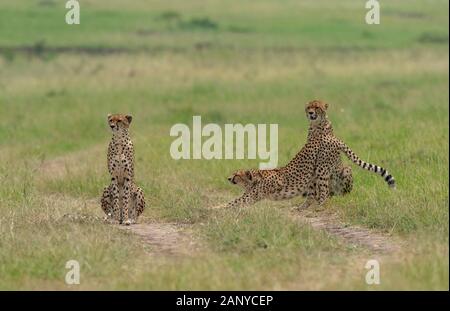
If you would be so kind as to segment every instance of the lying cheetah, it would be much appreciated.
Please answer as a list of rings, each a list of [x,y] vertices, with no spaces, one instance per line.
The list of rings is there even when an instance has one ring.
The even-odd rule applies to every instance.
[[[332,175],[342,171],[340,152],[344,153],[348,158],[361,167],[379,174],[383,177],[390,187],[395,187],[394,178],[384,169],[378,166],[364,162],[344,143],[335,137],[330,123],[326,116],[327,105],[319,101],[313,101],[307,104],[305,111],[310,122],[310,130],[306,144],[286,166],[281,168],[276,173],[257,182],[246,190],[243,195],[227,204],[229,208],[241,205],[249,205],[263,199],[280,200],[290,198],[307,193],[308,198],[304,205],[308,206],[315,199],[321,206],[330,195],[330,179]],[[343,191],[350,191],[352,187],[352,182],[346,186]],[[348,175],[349,171],[347,169],[343,171]],[[282,185],[281,189],[278,189],[281,181]]]
[[[313,176],[318,150],[320,145],[320,141],[313,138],[305,144],[305,145],[287,165],[278,169],[272,174],[270,174],[247,188],[243,195],[228,203],[225,207],[230,208],[242,205],[249,205],[263,199],[280,200],[292,198],[307,192],[309,183]]]
[[[228,176],[228,181],[232,183],[240,186],[247,190],[253,186],[259,181],[263,179],[277,174],[280,170],[280,167],[275,169],[268,169],[260,170],[256,169],[244,170],[238,170],[233,173],[229,178]],[[278,179],[277,182],[281,189],[283,183],[282,179]]]
[[[132,116],[119,114],[111,115],[108,115],[108,122],[113,134],[112,138],[109,144],[107,157],[108,163],[108,170],[111,176],[111,184],[104,189],[101,201],[101,206],[103,210],[107,215],[106,219],[110,221],[117,221],[121,224],[129,225],[136,222],[137,218],[143,211],[145,207],[145,203],[143,191],[134,182],[134,148],[128,132],[129,126],[132,120]]]
[[[229,182],[240,186],[246,190],[250,189],[253,186],[259,181],[267,177],[273,176],[273,175],[278,173],[280,169],[276,168],[277,169],[268,169],[260,170],[256,169],[244,170],[238,170],[233,173],[228,179]],[[347,166],[343,166],[340,170],[331,175],[329,187],[330,187],[330,196],[337,195],[344,195],[351,192],[353,184],[352,173],[351,167]],[[283,186],[282,180],[278,180],[278,184],[281,190],[282,184]],[[308,192],[304,192],[302,196],[307,196]]]

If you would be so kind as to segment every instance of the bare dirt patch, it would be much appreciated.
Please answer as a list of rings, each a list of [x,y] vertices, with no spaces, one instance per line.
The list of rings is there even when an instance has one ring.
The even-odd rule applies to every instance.
[[[37,172],[39,176],[44,179],[51,179],[53,180],[62,179],[69,175],[88,170],[100,170],[96,161],[100,157],[102,157],[102,153],[105,153],[106,148],[100,145],[95,146],[65,155],[50,159],[42,159],[37,165]],[[104,165],[106,170],[106,154],[105,157],[105,163]]]
[[[154,255],[189,256],[194,254],[199,247],[199,243],[193,238],[192,233],[187,225],[183,225],[176,223],[139,223],[129,226],[116,225],[119,228],[131,232],[139,236],[142,240],[145,243],[150,247],[149,254]]]
[[[137,220],[141,222],[128,226],[116,224],[112,226],[116,228],[130,232],[140,238],[145,245],[150,255],[186,256],[195,254],[196,251],[199,250],[200,244],[193,236],[190,226],[185,224],[146,222],[149,221],[142,216]],[[94,199],[83,200],[66,196],[61,196],[49,195],[46,199],[50,204],[55,206],[63,204],[72,208],[76,212],[65,213],[59,219],[66,221],[82,223],[91,223],[94,225],[111,225],[104,222],[104,216],[100,209],[100,204],[98,200]]]
[[[303,223],[307,223],[315,229],[326,231],[329,234],[336,237],[353,246],[361,246],[377,253],[392,253],[400,248],[399,244],[394,241],[389,235],[379,232],[358,226],[344,224],[338,219],[337,215],[321,211],[304,210],[300,211],[296,210],[291,212],[291,216],[295,219]]]

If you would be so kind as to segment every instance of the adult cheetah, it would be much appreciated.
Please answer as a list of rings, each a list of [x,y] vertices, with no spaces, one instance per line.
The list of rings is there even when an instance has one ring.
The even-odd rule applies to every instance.
[[[280,200],[292,198],[307,192],[308,190],[309,182],[313,177],[317,155],[320,145],[320,141],[313,136],[286,166],[280,168],[272,174],[268,175],[247,188],[243,195],[228,203],[226,207],[230,208],[242,205],[249,205],[263,199]]]
[[[351,171],[344,172],[349,169],[343,166],[340,153],[344,153],[351,161],[362,168],[378,174],[383,178],[390,188],[396,188],[395,180],[391,174],[385,169],[379,166],[368,163],[362,160],[341,140],[334,135],[331,123],[328,119],[326,112],[329,105],[319,100],[313,100],[306,105],[305,111],[307,116],[310,121],[310,132],[309,136],[315,136],[320,142],[313,178],[310,183],[307,199],[302,207],[306,208],[315,201],[321,206],[331,195],[329,184],[334,182],[332,176],[340,172],[347,181],[351,179]],[[352,187],[352,183],[345,182],[343,191],[348,192]]]
[[[129,127],[133,116],[120,114],[108,114],[108,123],[113,133],[112,138],[109,144],[107,158],[108,166],[108,170],[111,176],[111,184],[104,189],[101,201],[101,206],[103,210],[107,215],[106,219],[117,221],[121,224],[129,225],[136,222],[137,218],[143,211],[145,207],[145,201],[142,189],[134,183],[134,147],[129,135]]]
[[[280,168],[276,168],[274,169],[251,169],[245,170],[241,169],[234,172],[227,178],[230,183],[240,186],[246,190],[250,189],[253,186],[258,182],[263,179],[272,176],[276,174],[280,171]],[[338,171],[331,175],[330,182],[330,196],[337,195],[344,195],[348,193],[352,190],[352,174],[351,167],[347,166],[342,166],[342,169]],[[283,183],[281,178],[278,178],[278,185],[281,190]],[[307,196],[308,192],[304,192],[303,196]]]
[[[319,167],[322,167],[323,153],[319,153],[323,150],[325,154],[328,147],[323,145],[323,141],[327,141],[328,137],[334,137],[333,127],[326,114],[326,110],[328,109],[328,104],[318,100],[314,100],[306,104],[305,111],[307,119],[310,121],[307,140],[316,139],[320,140],[321,144],[316,162],[316,167],[314,175],[309,184],[306,201],[302,204],[301,209],[309,207],[313,202],[319,200],[319,193],[318,189],[319,185],[318,173]],[[329,196],[338,195],[344,195],[350,193],[353,187],[353,181],[352,170],[350,166],[344,165],[339,154],[333,159],[335,164],[331,166],[329,173],[328,182]]]

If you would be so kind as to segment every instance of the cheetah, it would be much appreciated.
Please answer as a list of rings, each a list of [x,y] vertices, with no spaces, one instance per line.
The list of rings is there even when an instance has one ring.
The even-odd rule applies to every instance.
[[[109,114],[107,118],[113,135],[109,144],[107,158],[108,170],[111,176],[111,184],[105,188],[101,200],[101,206],[106,215],[106,220],[111,221],[117,221],[121,224],[129,225],[136,222],[137,218],[143,211],[145,207],[145,203],[144,194],[141,188],[134,183],[134,147],[129,135],[129,127],[132,120],[132,115],[114,114]]]
[[[308,197],[302,207],[304,209],[316,201],[321,206],[332,194],[330,183],[335,183],[336,179],[332,177],[341,171],[342,177],[345,181],[343,191],[348,193],[352,187],[352,182],[351,171],[343,165],[340,157],[340,153],[344,153],[352,162],[365,169],[381,175],[390,188],[396,188],[395,178],[385,169],[379,166],[368,163],[362,160],[341,140],[334,135],[331,123],[328,119],[326,112],[329,105],[319,100],[313,100],[306,105],[305,110],[307,117],[310,121],[310,126],[308,138],[315,136],[315,139],[319,139],[320,143],[314,174],[309,186]]]
[[[289,199],[305,193],[308,191],[309,182],[313,176],[318,150],[320,145],[320,141],[313,137],[310,141],[309,140],[290,162],[286,166],[279,168],[271,174],[268,174],[263,178],[252,184],[245,190],[244,194],[228,203],[225,207],[231,208],[243,205],[248,205],[253,204],[263,199],[276,200],[280,200]]]
[[[274,169],[268,169],[260,170],[256,169],[242,170],[238,170],[232,173],[232,175],[227,178],[230,183],[238,185],[247,190],[253,186],[259,181],[267,177],[273,176],[279,172],[280,168]],[[342,168],[338,170],[333,174],[331,175],[329,187],[330,187],[330,196],[339,195],[344,195],[350,193],[352,189],[353,184],[352,173],[351,167],[347,166],[342,166]],[[282,179],[277,181],[279,188],[283,186]],[[307,196],[308,192],[304,192],[302,195],[305,197]]]
[[[271,175],[253,184],[247,188],[244,194],[228,203],[226,207],[231,208],[243,205],[249,205],[263,199],[282,200],[306,194],[308,198],[302,207],[309,206],[314,199],[321,206],[331,194],[330,189],[330,178],[332,184],[337,182],[333,175],[346,179],[344,186],[340,192],[349,192],[352,188],[351,170],[343,166],[340,157],[340,152],[344,153],[351,161],[364,169],[380,174],[391,188],[395,188],[395,180],[386,170],[378,166],[364,162],[344,143],[334,136],[332,127],[326,116],[328,105],[318,100],[314,100],[308,103],[305,109],[307,117],[310,122],[310,127],[307,142],[289,163]],[[278,189],[281,181],[282,187]]]
[[[305,111],[307,118],[310,122],[308,133],[307,141],[314,138],[318,138],[321,142],[327,137],[334,137],[333,127],[326,114],[326,110],[328,109],[328,104],[318,100],[314,100],[306,104]],[[340,195],[344,195],[350,193],[353,187],[353,179],[351,167],[343,164],[339,154],[335,159],[335,165],[332,167],[328,181],[329,196]],[[306,193],[307,199],[300,208],[301,209],[307,208],[318,199],[318,186],[317,173],[316,171],[309,184],[308,192]],[[321,160],[317,156],[316,165],[316,170],[320,161]],[[323,148],[326,150],[326,147],[321,147],[318,152]],[[318,120],[323,122],[315,122]]]
[[[233,173],[228,179],[230,183],[238,185],[247,190],[253,186],[259,181],[263,179],[277,174],[280,171],[280,167],[275,169],[268,169],[260,170],[256,169],[244,170],[238,170]],[[278,186],[281,187],[284,185],[282,179],[278,179],[277,182]]]

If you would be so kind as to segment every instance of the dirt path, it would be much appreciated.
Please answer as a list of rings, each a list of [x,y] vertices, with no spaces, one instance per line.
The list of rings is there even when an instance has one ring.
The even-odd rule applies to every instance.
[[[194,254],[199,248],[199,244],[193,237],[192,233],[188,225],[181,225],[177,223],[139,223],[129,226],[116,225],[119,228],[131,232],[141,238],[143,242],[147,244],[150,248],[149,254],[153,255],[190,256]]]
[[[92,170],[100,172],[101,170],[106,169],[106,160],[101,162],[97,160],[102,158],[102,155],[105,151],[105,146],[96,145],[91,147],[64,155],[49,159],[42,159],[40,162],[36,163],[36,170],[39,178],[49,180],[56,180],[63,179],[69,176],[78,174],[85,171]]]
[[[180,255],[194,255],[199,248],[200,243],[196,240],[188,225],[173,223],[157,223],[142,216],[138,219],[138,223],[130,226],[118,225],[113,225],[117,228],[133,233],[138,237],[146,244],[149,254],[154,255],[167,255],[171,256]],[[73,153],[38,163],[37,171],[39,179],[59,181],[65,178],[71,174],[77,174],[86,169],[96,169],[100,170],[99,164],[93,162],[93,154],[100,156],[104,150],[99,146],[94,146],[89,149]],[[65,221],[101,223],[107,225],[103,220],[104,215],[100,207],[100,193],[98,199],[88,199],[76,198],[64,195],[43,194],[48,205],[52,207],[57,207],[64,206],[69,207],[70,213],[65,213],[60,215],[60,219]]]
[[[183,256],[193,256],[200,248],[200,242],[194,236],[189,225],[174,223],[152,222],[144,217],[140,217],[137,224],[128,226],[116,224],[112,225],[116,228],[135,234],[147,246],[146,249],[150,255]],[[107,226],[108,224],[104,222],[104,216],[100,208],[100,203],[95,199],[84,200],[66,196],[54,195],[46,196],[47,203],[51,206],[62,206],[60,205],[70,206],[73,212],[63,214],[60,219],[66,221],[99,224]]]
[[[353,246],[361,246],[377,253],[390,253],[399,249],[400,245],[396,242],[388,235],[377,232],[358,226],[352,226],[344,224],[338,219],[336,215],[325,212],[321,212],[305,210],[300,212],[298,211],[291,211],[290,214],[295,220],[311,225],[314,229],[326,231],[329,234],[336,237]]]
[[[389,253],[399,249],[399,244],[394,242],[392,238],[385,234],[379,233],[362,227],[343,224],[336,216],[328,213],[308,210],[302,211],[291,211],[290,216],[297,221],[308,224],[318,230],[323,230],[351,245],[364,247],[378,253]],[[200,245],[194,238],[189,226],[175,223],[156,223],[141,217],[138,224],[128,226],[116,225],[117,228],[131,232],[139,237],[149,248],[149,253],[155,255],[193,255]],[[104,151],[99,146],[95,146],[90,149],[49,160],[44,161],[38,166],[38,171],[44,179],[63,179],[70,173],[76,173],[84,168],[79,166],[81,162],[85,166],[90,167],[94,163],[89,163],[88,159],[92,159],[92,154],[99,154]],[[78,221],[100,221],[103,216],[98,199],[85,200],[63,196],[52,196],[48,199],[57,204],[65,203],[79,211],[63,217]]]

